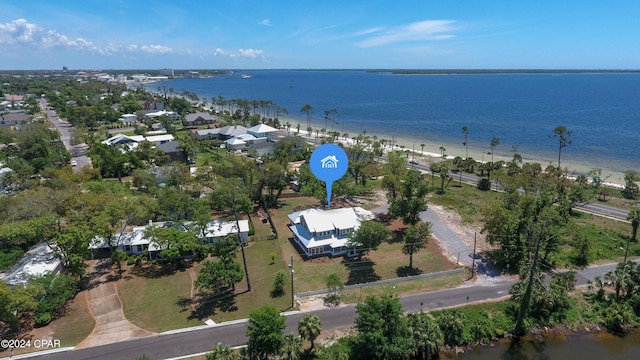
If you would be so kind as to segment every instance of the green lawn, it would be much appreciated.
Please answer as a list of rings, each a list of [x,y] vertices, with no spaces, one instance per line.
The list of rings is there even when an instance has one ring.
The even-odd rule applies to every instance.
[[[72,346],[76,345],[86,338],[92,331],[95,325],[95,320],[91,314],[86,301],[87,291],[83,291],[77,295],[68,305],[66,314],[61,318],[54,320],[50,326],[54,329],[54,333],[53,338],[61,340],[61,346]]]
[[[463,183],[459,187],[457,181],[452,181],[444,194],[431,194],[428,199],[428,203],[442,206],[447,209],[457,212],[462,218],[463,222],[468,223],[476,222],[481,220],[481,213],[483,208],[488,207],[500,206],[502,203],[502,194],[494,191],[479,191],[476,186]],[[437,178],[436,184],[439,180]]]
[[[194,326],[203,324],[199,319],[191,317],[191,308],[189,303],[191,284],[190,278],[186,270],[179,270],[171,274],[156,273],[151,271],[136,274],[129,268],[117,285],[119,295],[123,304],[124,316],[134,324],[144,329],[155,332],[160,332],[178,328]]]

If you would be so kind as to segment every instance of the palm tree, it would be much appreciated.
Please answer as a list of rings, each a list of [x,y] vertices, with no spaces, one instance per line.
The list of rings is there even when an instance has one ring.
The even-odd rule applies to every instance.
[[[314,341],[319,335],[322,329],[320,320],[318,316],[310,314],[305,314],[300,320],[298,326],[298,332],[301,337],[306,340],[310,341],[310,349],[314,348]]]
[[[306,104],[301,108],[300,112],[306,112],[307,114],[307,128],[308,130],[311,126],[310,119],[311,119],[311,115],[313,112],[313,108],[310,104]]]
[[[425,314],[409,314],[408,318],[415,344],[415,352],[414,354],[416,359],[430,359],[439,353],[444,344],[444,339],[443,334],[436,322],[432,320]]]
[[[212,350],[212,351],[206,354],[206,360],[238,360],[239,356],[229,347],[220,343],[218,343]]]
[[[466,125],[462,127],[462,131],[464,136],[464,140],[463,144],[465,147],[466,154],[465,159],[468,159],[468,128]]]
[[[300,359],[300,354],[302,347],[302,343],[301,338],[293,333],[289,333],[284,335],[282,347],[281,352],[281,358],[288,360],[296,360]]]
[[[560,164],[561,154],[562,148],[563,148],[571,144],[571,140],[569,138],[572,134],[572,132],[568,130],[565,126],[557,126],[553,131],[550,137],[558,139],[559,143],[558,165],[558,169],[560,169]]]
[[[423,143],[420,144],[421,148],[421,152],[424,156],[424,150],[425,144]]]
[[[440,146],[439,149],[441,151],[441,155],[444,159],[445,158],[445,154],[446,148],[445,148],[442,146]]]
[[[638,230],[640,223],[640,210],[630,210],[628,214],[626,219],[630,221],[632,226],[632,230],[631,241],[636,242],[637,240],[637,236]]]

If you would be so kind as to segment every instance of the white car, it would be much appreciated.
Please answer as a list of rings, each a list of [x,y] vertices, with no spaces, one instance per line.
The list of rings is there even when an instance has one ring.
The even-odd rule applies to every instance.
[[[73,167],[77,166],[77,161],[76,160],[72,160],[71,162],[71,166],[75,166]]]

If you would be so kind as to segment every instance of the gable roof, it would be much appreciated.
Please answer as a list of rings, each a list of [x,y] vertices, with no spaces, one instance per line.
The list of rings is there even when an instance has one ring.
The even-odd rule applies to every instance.
[[[295,212],[289,215],[290,220],[295,224],[300,224],[303,220],[310,232],[330,231],[336,229],[342,229],[359,228],[361,221],[373,219],[373,213],[360,207],[353,207],[351,208],[345,208],[325,210],[321,209],[311,209]]]
[[[191,122],[195,121],[199,118],[200,118],[205,121],[215,121],[216,118],[210,114],[205,112],[198,112],[194,113],[188,114],[184,117],[186,122]]]
[[[229,136],[235,136],[248,133],[247,132],[247,128],[243,126],[239,125],[235,125],[231,126],[227,126],[220,128],[218,133],[222,135]]]

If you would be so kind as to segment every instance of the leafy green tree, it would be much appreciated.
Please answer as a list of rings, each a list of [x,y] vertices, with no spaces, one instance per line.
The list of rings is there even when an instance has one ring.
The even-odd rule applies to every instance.
[[[333,272],[327,276],[326,281],[326,285],[329,290],[334,293],[337,293],[342,291],[344,287],[344,285],[337,273]]]
[[[280,315],[277,309],[269,305],[258,308],[250,313],[247,328],[246,334],[248,338],[248,350],[250,354],[260,359],[266,359],[271,356],[279,354],[283,344],[284,338],[283,330],[285,329],[285,317]]]
[[[17,331],[21,316],[25,313],[35,310],[38,305],[38,299],[43,295],[44,291],[41,286],[33,285],[29,285],[26,287],[10,287],[5,281],[0,281],[0,321],[11,325],[13,330]]]
[[[282,347],[280,355],[281,355],[281,359],[288,360],[300,360],[300,355],[302,348],[302,342],[301,338],[297,335],[293,333],[288,333],[284,335]]]
[[[145,235],[151,239],[150,243],[160,250],[160,256],[165,259],[172,260],[177,260],[181,259],[197,250],[199,245],[195,234],[190,231],[184,231],[174,227],[164,227],[150,226],[145,231]]]
[[[377,250],[378,246],[384,241],[386,241],[391,237],[392,233],[384,224],[373,220],[369,220],[361,223],[361,225],[359,229],[351,233],[347,245],[349,248],[354,248],[358,251],[358,255],[360,259],[371,250]]]
[[[401,185],[401,191],[399,195],[390,199],[389,215],[402,218],[404,224],[413,225],[417,224],[420,220],[419,214],[426,209],[426,196],[428,192],[428,187],[421,173],[415,170],[409,170]]]
[[[286,283],[287,279],[287,276],[284,270],[280,270],[275,273],[275,274],[273,282],[272,289],[271,293],[273,297],[278,297],[283,295],[284,293],[284,287]]]
[[[565,126],[557,126],[553,131],[550,137],[558,140],[559,151],[558,154],[558,164],[557,168],[560,169],[561,152],[564,147],[566,147],[572,143],[570,139],[572,132],[568,130]]]
[[[451,182],[453,178],[450,173],[449,165],[445,162],[441,162],[439,163],[432,163],[430,166],[431,172],[439,175],[440,181],[440,188],[439,193],[444,195],[445,190]]]
[[[235,285],[243,279],[243,272],[239,263],[232,258],[224,258],[213,261],[208,260],[203,263],[203,267],[200,271],[194,284],[195,287],[202,290],[207,290],[214,294],[225,291],[235,291]]]
[[[387,154],[387,162],[383,164],[383,174],[382,187],[386,190],[387,198],[390,202],[400,194],[402,185],[402,181],[407,173],[406,160],[404,154],[399,151],[392,151]]]
[[[355,325],[358,332],[356,341],[357,357],[361,359],[407,359],[413,351],[414,344],[409,325],[398,298],[387,295],[381,297],[367,297],[363,303],[356,305],[357,314]]]
[[[622,195],[627,199],[633,200],[637,198],[640,193],[640,188],[637,183],[640,181],[640,173],[635,170],[626,170],[624,174],[625,185],[622,191]]]
[[[298,334],[304,339],[310,341],[310,349],[314,348],[314,342],[316,338],[320,335],[322,329],[321,325],[321,321],[317,315],[310,314],[306,314],[299,320],[298,327]]]
[[[61,257],[64,268],[72,274],[79,277],[84,276],[85,262],[90,257],[89,244],[94,234],[86,229],[74,226],[64,228],[54,236],[52,240],[47,243],[57,256]]]
[[[413,270],[413,254],[417,252],[426,247],[427,243],[427,239],[431,233],[430,227],[430,223],[419,223],[416,225],[410,226],[405,232],[403,239],[404,243],[402,249],[403,253],[409,255],[409,268]]]
[[[413,354],[412,353],[414,359],[427,360],[435,357],[440,354],[440,350],[444,345],[444,336],[437,323],[426,314],[419,313],[421,314],[408,314],[408,320],[413,340],[415,344]]]

